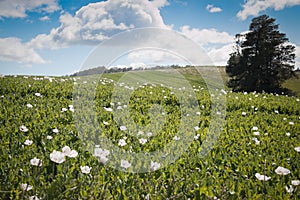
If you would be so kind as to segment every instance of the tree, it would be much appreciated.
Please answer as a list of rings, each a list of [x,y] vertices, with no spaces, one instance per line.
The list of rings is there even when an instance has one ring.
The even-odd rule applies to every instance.
[[[236,50],[231,54],[226,67],[226,72],[230,78],[228,85],[230,87],[235,91],[245,91],[249,92],[254,91],[276,92],[280,91],[282,82],[296,75],[294,71],[295,59],[295,46],[289,44],[285,34],[279,32],[278,29],[279,25],[275,24],[275,20],[266,15],[263,15],[252,19],[248,33],[242,34],[237,34],[235,38],[236,40]]]

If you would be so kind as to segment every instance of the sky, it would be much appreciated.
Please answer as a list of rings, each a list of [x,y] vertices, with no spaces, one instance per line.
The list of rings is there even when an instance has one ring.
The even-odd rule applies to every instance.
[[[178,55],[176,49],[180,48],[185,49],[184,44],[179,42],[181,36],[197,44],[210,59],[214,65],[225,65],[234,46],[234,38],[236,34],[246,32],[253,18],[263,14],[266,14],[275,19],[279,26],[279,31],[285,33],[290,43],[296,46],[296,68],[300,66],[300,27],[298,21],[300,17],[300,0],[166,0],[108,0],[104,1],[92,0],[0,0],[0,74],[9,75],[48,75],[52,76],[69,75],[84,68],[92,56],[99,58],[93,65],[87,67],[104,66],[108,67],[117,66],[122,67],[126,66],[137,67],[164,64],[188,64],[189,62]],[[143,39],[135,39],[139,29],[145,29],[142,33]],[[161,30],[161,34],[154,31],[150,27]],[[107,58],[113,58],[109,63]],[[133,42],[136,45],[130,46]],[[103,57],[107,59],[99,59]]]

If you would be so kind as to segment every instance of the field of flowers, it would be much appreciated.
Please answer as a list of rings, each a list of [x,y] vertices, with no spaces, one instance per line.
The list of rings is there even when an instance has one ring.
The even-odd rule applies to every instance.
[[[158,85],[143,83],[139,80],[132,80],[131,84],[118,81],[123,74],[105,74],[100,79],[77,77],[45,77],[5,76],[0,78],[0,199],[166,199],[300,199],[300,97],[292,97],[281,94],[237,93],[217,89],[215,94],[226,98],[226,121],[221,133],[212,150],[204,158],[199,155],[212,119],[210,94],[201,79],[192,75],[184,76],[190,81],[192,93],[182,96],[175,96],[176,92],[187,90],[179,85],[185,80],[177,80],[178,86],[168,87],[162,84]],[[111,145],[117,146],[121,151],[149,154],[158,149],[162,149],[170,144],[171,152],[163,153],[170,154],[180,149],[180,156],[173,160],[164,159],[164,155],[158,155],[147,163],[137,163],[129,156],[110,149]],[[83,87],[74,97],[74,89],[78,84],[96,87],[94,91],[93,106],[83,101],[77,101],[85,91]],[[125,104],[115,96],[116,85],[123,88],[121,92],[132,91],[130,98]],[[135,166],[148,165],[148,170],[136,174]],[[181,100],[197,106],[182,109]],[[129,114],[121,118],[117,116],[128,111]],[[194,123],[184,123],[185,116]],[[81,102],[85,109],[77,109]],[[178,145],[184,140],[187,145]],[[181,134],[180,130],[184,130],[185,135]],[[130,123],[128,117],[135,123]],[[170,164],[163,163],[171,160]],[[101,141],[105,135],[106,140]],[[99,131],[94,125],[99,126]]]

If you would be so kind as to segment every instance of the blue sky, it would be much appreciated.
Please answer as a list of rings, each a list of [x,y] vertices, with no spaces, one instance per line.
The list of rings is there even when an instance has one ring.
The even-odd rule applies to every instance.
[[[104,1],[74,0],[1,0],[0,5],[0,74],[52,75],[67,75],[79,70],[94,49],[104,41],[112,38],[116,34],[137,28],[150,27],[158,27],[179,32],[192,40],[203,48],[215,65],[225,65],[233,46],[235,34],[247,31],[252,18],[265,13],[276,19],[280,31],[286,34],[292,44],[296,45],[296,67],[300,67],[300,27],[297,21],[300,17],[300,0],[190,0],[186,1],[180,0],[108,0]],[[142,57],[147,60],[152,60],[154,64],[171,62],[170,56],[159,52],[142,51],[129,53],[126,57],[114,63],[118,65],[126,65],[139,66],[148,64]],[[98,65],[106,65],[100,61]]]

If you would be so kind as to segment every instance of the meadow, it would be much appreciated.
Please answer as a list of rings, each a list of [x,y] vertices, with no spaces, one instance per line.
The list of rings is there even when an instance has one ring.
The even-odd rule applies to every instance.
[[[216,98],[226,100],[225,112],[212,109],[211,95],[201,77],[192,69],[179,69],[178,77],[168,71],[116,73],[99,76],[76,77],[6,76],[0,78],[0,199],[170,199],[300,199],[300,97],[281,94],[253,93],[234,93],[228,89],[222,90],[214,89]],[[224,125],[211,150],[201,157],[211,124],[215,115],[225,117]],[[145,78],[168,79],[173,85],[143,82]],[[137,161],[133,154],[141,156],[146,155],[142,161]],[[90,98],[86,101],[83,97],[88,94]],[[120,98],[119,94],[125,95],[125,100]],[[160,149],[161,153],[153,154]],[[131,78],[132,73],[137,79]]]

